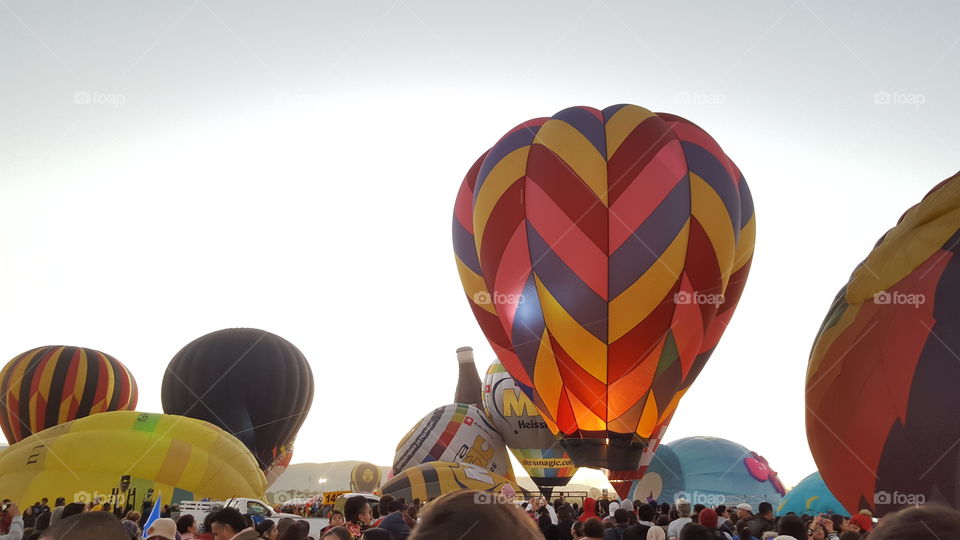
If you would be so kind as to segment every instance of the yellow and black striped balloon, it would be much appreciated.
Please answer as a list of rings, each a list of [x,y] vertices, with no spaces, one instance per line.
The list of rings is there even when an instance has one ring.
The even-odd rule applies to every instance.
[[[128,369],[112,356],[92,349],[68,346],[46,346],[29,350],[13,358],[0,372],[0,426],[9,443],[13,444],[33,434],[53,426],[100,412],[135,409],[138,397],[136,382]]]

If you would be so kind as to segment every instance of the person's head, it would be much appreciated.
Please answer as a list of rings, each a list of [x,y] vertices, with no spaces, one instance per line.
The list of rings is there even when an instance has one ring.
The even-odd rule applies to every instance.
[[[736,512],[738,519],[743,519],[748,518],[752,516],[752,506],[748,503],[742,503],[737,505],[737,512]]]
[[[715,510],[708,508],[703,508],[698,514],[698,523],[704,526],[707,530],[712,531],[717,529],[718,523],[718,516]]]
[[[58,497],[55,501],[55,506],[60,507],[65,506],[66,502],[64,497]]]
[[[620,508],[614,511],[614,520],[617,525],[625,525],[629,524],[630,518],[630,512],[622,508]]]
[[[395,499],[390,495],[385,495],[380,498],[378,505],[379,515],[382,516],[386,516],[389,512],[389,505]]]
[[[133,521],[135,522],[139,520],[141,516],[140,512],[139,512],[132,510],[126,513],[125,518],[126,520]]]
[[[574,539],[578,539],[584,537],[584,523],[577,521],[572,524],[570,532]]]
[[[650,528],[647,533],[646,540],[667,540],[666,535],[665,529],[659,526],[655,526]]]
[[[901,539],[918,540],[953,539],[960,538],[960,511],[953,508],[933,503],[929,503],[919,506],[909,508],[884,516],[876,528],[869,533],[869,540],[886,540]],[[857,517],[853,515],[851,522]]]
[[[639,520],[648,522],[652,522],[656,514],[655,508],[649,504],[640,504],[637,510]]]
[[[569,521],[573,518],[573,513],[571,508],[567,506],[561,506],[556,510],[558,521],[565,522]]]
[[[45,497],[41,499],[41,503],[44,505],[47,505],[48,503],[48,499]]]
[[[277,528],[275,522],[269,519],[265,519],[255,526],[255,529],[259,537],[263,538],[267,538],[274,539],[278,536],[276,533]]]
[[[668,526],[671,521],[670,517],[666,515],[661,515],[657,518],[656,525],[659,526]]]
[[[777,525],[777,532],[781,535],[793,536],[795,538],[799,540],[808,539],[809,535],[807,531],[807,528],[802,519],[794,515],[788,515],[781,517]]]
[[[360,495],[356,495],[347,499],[344,505],[344,515],[347,522],[360,522],[364,524],[369,524],[372,519],[372,512],[369,504],[364,496]]]
[[[43,513],[38,516],[35,523],[35,529],[41,531],[47,529],[51,524],[52,514],[49,512]]]
[[[182,534],[189,532],[196,534],[197,525],[195,517],[190,514],[184,514],[177,520],[177,531]],[[128,518],[132,521],[138,521],[140,517],[140,514],[136,512],[131,512],[131,514],[136,514],[136,519],[131,519],[128,513]]]
[[[283,534],[279,536],[279,540],[305,540],[309,534],[309,526],[298,520],[294,522],[285,530]]]
[[[392,540],[392,535],[388,530],[381,528],[370,528],[363,532],[362,540]]]
[[[850,530],[861,533],[869,531],[872,527],[872,519],[864,514],[856,514],[850,518],[847,526],[849,531]]]
[[[537,522],[538,526],[542,532],[546,532],[552,524],[552,522],[548,511],[542,510],[538,512]]]
[[[681,517],[690,517],[691,513],[691,506],[690,502],[686,500],[681,498],[676,501],[676,506],[677,514]]]
[[[712,540],[715,536],[702,525],[695,523],[688,523],[680,530],[679,540]]]
[[[669,515],[671,511],[671,505],[665,502],[660,504],[659,509],[659,514],[662,515]]]
[[[212,531],[216,540],[229,540],[246,528],[246,523],[241,513],[236,508],[228,507],[214,513],[211,521]]]
[[[773,507],[771,503],[765,501],[760,503],[758,509],[758,515],[768,519],[773,519]]]
[[[603,523],[599,520],[595,518],[591,518],[584,522],[584,537],[592,539],[603,539],[605,530]]]
[[[176,524],[171,518],[159,518],[154,521],[146,531],[146,537],[150,540],[176,540],[177,535]]]
[[[344,516],[342,512],[338,510],[333,510],[330,515],[329,520],[330,525],[335,526],[340,526],[344,524],[345,520]]]
[[[86,505],[83,503],[71,503],[66,505],[61,515],[61,520],[69,517],[74,515],[82,513],[86,511]]]
[[[749,528],[747,519],[741,519],[737,521],[735,528],[736,537],[742,540],[748,540],[752,538]]]
[[[727,514],[727,509],[726,505],[721,504],[715,507],[715,511],[718,517],[728,517]]]
[[[517,540],[542,540],[542,534],[529,517],[512,503],[487,502],[486,497],[483,503],[478,503],[479,492],[472,490],[462,490],[444,495],[426,506],[419,523],[408,540],[446,540],[450,538],[457,538],[461,540],[486,540],[490,538],[509,538]]]
[[[352,540],[352,536],[346,527],[338,526],[329,530],[322,536],[320,540]]]
[[[50,527],[40,535],[39,540],[132,540],[129,531],[112,514],[103,512],[92,512],[75,514],[59,521],[56,526]]]
[[[395,499],[389,503],[388,508],[388,513],[402,512],[405,508],[405,504],[403,500],[399,499]]]

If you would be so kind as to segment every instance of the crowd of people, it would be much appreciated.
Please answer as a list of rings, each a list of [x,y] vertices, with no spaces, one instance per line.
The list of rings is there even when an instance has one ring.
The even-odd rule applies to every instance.
[[[15,504],[5,500],[0,515],[0,540],[191,540],[478,540],[501,539],[532,540],[773,540],[935,540],[960,538],[960,511],[934,503],[913,507],[875,519],[866,509],[852,516],[836,515],[786,515],[775,517],[771,503],[760,503],[756,509],[746,503],[734,507],[693,505],[681,498],[673,504],[650,502],[585,498],[582,505],[557,499],[552,504],[538,497],[519,503],[482,492],[465,490],[448,494],[426,504],[385,496],[373,507],[363,495],[346,499],[342,512],[334,509],[329,515],[329,524],[314,538],[308,521],[284,517],[276,521],[265,519],[257,523],[231,506],[208,514],[201,524],[190,513],[175,520],[166,516],[147,523],[141,512],[130,511],[122,515],[106,505],[67,504],[59,498],[52,509],[45,498],[22,510]]]

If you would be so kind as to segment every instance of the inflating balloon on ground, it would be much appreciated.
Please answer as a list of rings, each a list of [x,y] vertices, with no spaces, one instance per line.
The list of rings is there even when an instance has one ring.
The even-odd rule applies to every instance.
[[[442,462],[438,461],[421,464],[407,469],[397,475],[382,487],[382,494],[411,501],[415,499],[426,501],[454,491],[469,489],[487,492],[493,495],[502,495],[512,498],[514,494],[522,495],[522,491],[517,484],[503,476],[491,472],[484,468],[464,463]]]

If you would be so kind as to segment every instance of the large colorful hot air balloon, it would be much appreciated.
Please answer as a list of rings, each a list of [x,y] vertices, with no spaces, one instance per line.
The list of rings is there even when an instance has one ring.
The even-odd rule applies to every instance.
[[[253,453],[263,470],[269,473],[271,467],[283,464],[285,451],[290,447],[311,406],[314,390],[313,373],[303,354],[291,343],[277,335],[259,329],[236,328],[217,331],[198,338],[179,351],[170,362],[162,381],[162,402],[164,412],[200,419],[217,425],[240,439]]]
[[[124,365],[110,355],[91,349],[67,346],[47,346],[32,349],[13,358],[0,372],[0,427],[11,444],[50,427],[100,412],[135,409],[138,400],[137,386],[133,376]]]
[[[769,502],[776,508],[786,492],[777,474],[763,457],[732,441],[714,437],[687,437],[660,446],[643,478],[633,483],[629,495],[633,500],[652,500],[672,502],[681,497],[694,504],[702,504],[712,507],[722,503],[730,507],[740,503],[748,503],[756,507],[761,502]]]
[[[776,514],[782,516],[791,513],[802,515],[839,514],[845,516],[852,516],[850,512],[846,510],[827,488],[819,472],[815,472],[805,478],[788,492],[777,507]]]
[[[463,181],[456,203],[453,227],[454,247],[463,286],[481,328],[505,367],[525,390],[578,466],[610,469],[622,481],[636,476],[644,446],[670,419],[680,399],[704,366],[731,318],[745,282],[753,253],[755,224],[751,195],[740,171],[706,132],[683,118],[630,105],[618,105],[602,110],[576,106],[550,117],[527,121],[510,131],[474,164]]]
[[[61,494],[79,500],[99,494],[106,498],[124,474],[130,476],[130,484],[142,498],[150,488],[162,494],[165,503],[208,498],[219,501],[232,496],[262,498],[267,483],[255,459],[239,440],[212,424],[185,417],[124,411],[114,411],[94,415],[55,426],[35,434],[0,452],[0,491],[4,496],[22,504]]]
[[[817,336],[810,357],[806,386],[806,424],[809,446],[828,488],[848,510],[867,508],[882,514],[919,502],[940,502],[960,509],[960,427],[956,383],[960,377],[960,255],[960,173],[941,183],[884,235],[837,295]]]
[[[515,480],[504,441],[481,410],[466,404],[450,404],[436,409],[421,419],[403,438],[397,447],[392,469],[395,474],[424,463],[438,461],[472,464]]]
[[[423,501],[435,498],[448,493],[465,489],[473,489],[503,495],[521,494],[521,488],[512,481],[505,477],[478,466],[469,464],[437,461],[422,464],[409,468],[398,474],[383,486],[381,494],[409,500],[417,498]]]
[[[527,395],[519,387],[500,362],[495,360],[487,370],[483,386],[483,405],[494,426],[544,496],[549,498],[553,488],[566,485],[577,471],[571,459],[553,435]]]

